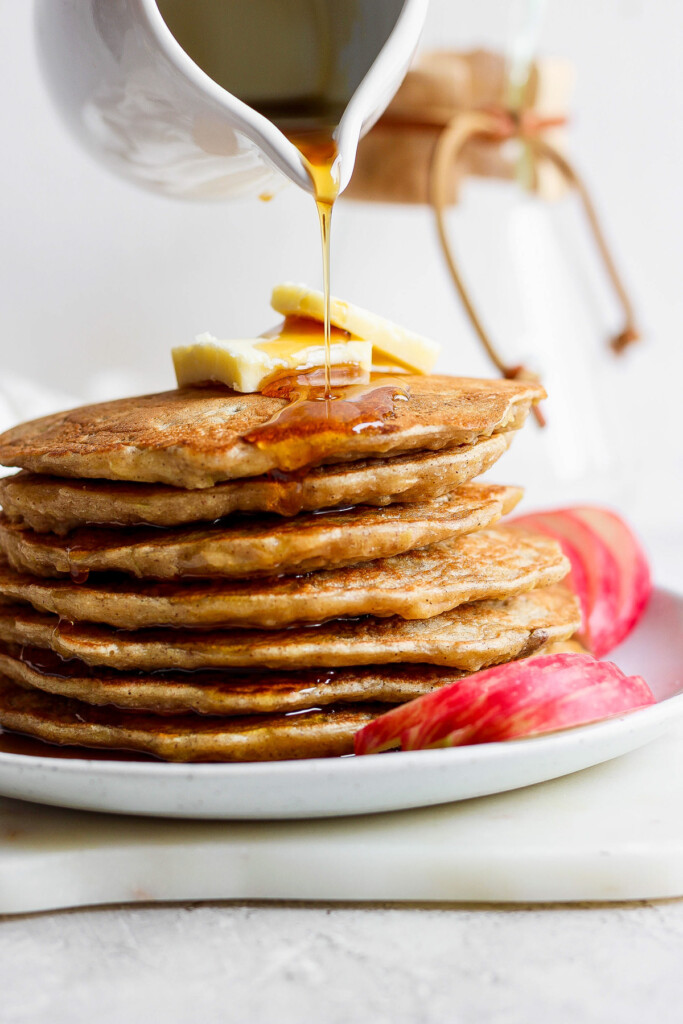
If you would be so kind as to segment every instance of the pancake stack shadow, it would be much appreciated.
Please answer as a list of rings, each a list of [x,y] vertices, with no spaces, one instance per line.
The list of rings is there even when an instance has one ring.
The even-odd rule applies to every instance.
[[[379,431],[328,437],[317,452],[321,465],[284,473],[279,445],[259,446],[242,440],[248,430],[278,414],[283,402],[216,388],[192,389],[95,406],[22,425],[0,437],[0,462],[23,471],[0,482],[0,725],[54,744],[123,749],[177,761],[244,761],[344,755],[353,751],[353,733],[382,712],[489,665],[524,657],[570,638],[580,625],[576,600],[560,583],[570,567],[554,540],[496,524],[522,497],[519,488],[472,481],[498,461],[542,391],[533,384],[410,377],[411,398]]]

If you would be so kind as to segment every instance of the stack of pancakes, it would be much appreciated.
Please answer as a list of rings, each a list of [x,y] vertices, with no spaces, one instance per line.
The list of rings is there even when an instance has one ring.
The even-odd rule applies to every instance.
[[[173,760],[263,760],[351,753],[354,732],[380,713],[484,667],[533,654],[549,643],[566,641],[579,626],[578,607],[569,592],[558,585],[569,565],[554,540],[493,525],[520,500],[518,488],[471,482],[501,456],[543,390],[533,383],[407,376],[409,395],[382,421],[360,430],[318,429],[317,437],[270,432],[262,444],[244,437],[279,414],[285,400],[215,388],[193,388],[88,407],[18,426],[0,437],[0,464],[24,470],[0,483],[0,725],[53,743],[134,750]]]

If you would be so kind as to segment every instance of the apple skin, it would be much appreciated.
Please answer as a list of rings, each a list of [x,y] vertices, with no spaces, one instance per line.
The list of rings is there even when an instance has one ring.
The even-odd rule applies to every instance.
[[[626,677],[613,663],[598,661],[590,654],[563,653],[537,656],[483,670],[392,710],[376,719],[358,732],[355,738],[355,753],[360,756],[398,747],[403,751],[501,741],[557,731],[627,713],[655,703],[655,698],[642,677]]]
[[[589,507],[581,507],[574,510],[575,517],[583,522],[598,535],[609,549],[616,563],[619,586],[617,597],[618,615],[613,625],[612,634],[607,633],[602,645],[604,650],[595,655],[599,657],[611,650],[629,635],[644,613],[652,592],[652,583],[650,569],[646,555],[634,533],[621,517],[608,510]]]
[[[652,586],[648,562],[642,547],[630,528],[618,515],[606,509],[586,505],[552,511],[532,513],[512,519],[508,525],[540,532],[553,537],[560,543],[572,566],[568,582],[578,597],[582,608],[582,629],[578,639],[597,657],[603,657],[625,639],[635,626],[644,612],[651,594]]]

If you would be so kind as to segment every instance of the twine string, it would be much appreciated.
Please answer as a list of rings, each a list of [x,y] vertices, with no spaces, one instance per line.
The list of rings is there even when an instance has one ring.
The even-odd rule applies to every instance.
[[[612,252],[608,244],[594,204],[585,182],[571,162],[555,147],[538,135],[524,136],[524,140],[536,154],[552,162],[564,177],[568,184],[574,188],[582,204],[587,221],[607,273],[622,309],[624,318],[622,330],[610,340],[610,345],[615,353],[620,354],[632,343],[640,340],[641,335],[636,323],[636,319],[632,301],[620,275]]]
[[[619,353],[640,337],[630,297],[619,274],[595,208],[585,183],[569,160],[541,135],[544,130],[565,124],[565,117],[542,117],[531,111],[508,111],[503,108],[491,107],[461,112],[449,121],[440,132],[433,151],[429,175],[429,199],[435,214],[438,237],[452,279],[471,324],[490,360],[502,376],[508,379],[538,380],[537,376],[523,366],[511,366],[502,359],[474,304],[461,272],[447,230],[445,213],[448,206],[449,171],[457,164],[467,143],[478,137],[498,144],[517,137],[529,146],[534,156],[547,159],[555,166],[570,187],[575,190],[582,204],[589,227],[624,314],[624,327],[611,342],[612,351]],[[540,425],[546,425],[541,409],[536,405],[534,413]]]

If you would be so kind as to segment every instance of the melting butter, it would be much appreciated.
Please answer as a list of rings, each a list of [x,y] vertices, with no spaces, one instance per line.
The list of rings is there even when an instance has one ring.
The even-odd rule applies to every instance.
[[[257,392],[279,377],[309,373],[325,366],[325,341],[321,324],[314,321],[302,322],[300,318],[292,318],[262,338],[238,340],[220,340],[207,333],[198,336],[192,345],[175,348],[172,353],[178,386],[185,386],[207,382],[218,382],[244,393]],[[332,370],[343,369],[345,382],[360,383],[368,381],[372,365],[372,342],[352,339],[346,331],[333,330],[330,348],[330,361]]]
[[[283,377],[306,376],[311,387],[323,382],[329,391],[330,379],[325,375],[326,353],[324,326],[324,294],[301,285],[284,284],[274,288],[271,305],[286,318],[277,327],[254,339],[221,340],[208,333],[197,336],[194,344],[173,349],[173,358],[178,385],[182,386],[217,381],[243,393],[258,392]],[[332,297],[329,360],[332,383],[339,386],[368,383],[372,371],[398,373],[428,373],[432,369],[440,351],[439,344],[358,307]],[[322,371],[321,382],[312,376]]]
[[[350,336],[372,342],[375,367],[385,363],[413,373],[430,373],[441,351],[438,343],[353,304],[331,297],[330,304],[330,320],[332,327],[347,331]],[[271,306],[279,313],[288,318],[305,318],[323,323],[326,304],[323,293],[299,284],[285,283],[274,287],[271,298]]]

